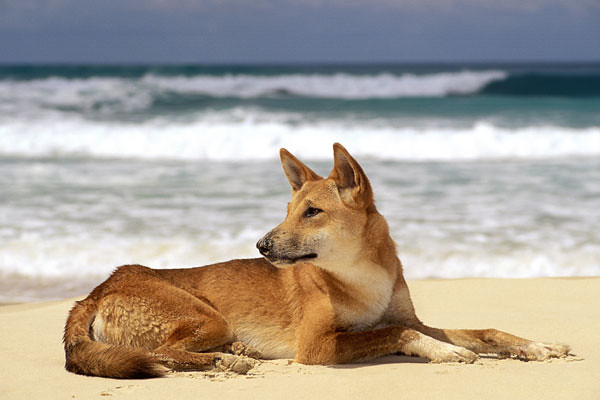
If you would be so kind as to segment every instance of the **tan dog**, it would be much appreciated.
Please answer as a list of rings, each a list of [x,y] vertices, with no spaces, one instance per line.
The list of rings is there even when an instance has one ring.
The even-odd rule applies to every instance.
[[[254,358],[292,358],[305,364],[331,364],[357,362],[395,353],[420,356],[436,362],[475,362],[478,353],[490,353],[527,360],[541,360],[568,355],[569,346],[537,343],[496,330],[450,330],[427,327],[417,318],[386,221],[376,210],[369,180],[359,165],[341,145],[334,144],[334,169],[324,180],[283,148],[279,154],[293,193],[286,219],[258,242],[257,247],[265,258],[230,261],[198,268],[156,270],[137,265],[122,266],[71,310],[65,327],[64,338],[67,370],[82,374],[121,378],[162,376],[167,370],[200,370],[218,368],[244,373],[255,364]]]

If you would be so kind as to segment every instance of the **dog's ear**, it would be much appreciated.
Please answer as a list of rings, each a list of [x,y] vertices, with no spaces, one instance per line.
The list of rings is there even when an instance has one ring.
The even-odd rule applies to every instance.
[[[338,188],[341,198],[345,203],[363,208],[367,208],[373,205],[373,195],[370,183],[366,175],[358,163],[340,143],[333,144],[334,156],[334,166],[328,178],[334,179]]]
[[[322,179],[321,177],[305,165],[289,152],[285,148],[280,148],[280,157],[284,172],[292,188],[293,193],[300,190],[306,181],[310,181]]]

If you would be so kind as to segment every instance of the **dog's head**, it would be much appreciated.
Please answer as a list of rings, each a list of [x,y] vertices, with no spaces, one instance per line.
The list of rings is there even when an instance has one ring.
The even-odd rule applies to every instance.
[[[257,247],[262,255],[277,267],[286,267],[302,262],[309,262],[324,269],[335,270],[356,261],[356,256],[365,251],[365,237],[367,233],[369,217],[377,213],[369,180],[360,166],[342,145],[335,143],[334,147],[334,166],[328,178],[322,178],[283,148],[280,152],[281,161],[286,176],[292,188],[292,198],[288,206],[287,215],[284,221],[258,241]]]

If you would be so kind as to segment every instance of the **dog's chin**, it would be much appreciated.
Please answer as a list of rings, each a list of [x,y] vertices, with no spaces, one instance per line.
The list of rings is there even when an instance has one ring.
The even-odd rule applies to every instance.
[[[319,256],[315,253],[311,253],[304,255],[300,256],[288,257],[272,257],[264,256],[270,263],[279,268],[287,268],[299,264],[303,263],[308,262],[317,258]]]

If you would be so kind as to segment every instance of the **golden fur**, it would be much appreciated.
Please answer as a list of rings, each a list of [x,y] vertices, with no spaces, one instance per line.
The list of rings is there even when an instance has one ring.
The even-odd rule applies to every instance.
[[[256,245],[265,258],[229,261],[199,268],[156,270],[137,265],[122,266],[71,310],[65,327],[64,340],[67,370],[82,374],[121,378],[160,376],[168,370],[199,370],[217,368],[244,373],[255,365],[254,358],[292,358],[306,364],[331,364],[356,362],[394,353],[421,356],[436,362],[474,362],[478,353],[491,353],[528,360],[540,360],[568,355],[569,346],[537,343],[495,330],[452,330],[427,327],[417,318],[387,224],[375,207],[371,185],[362,168],[340,144],[334,144],[334,168],[327,178],[320,177],[283,148],[280,153],[283,169],[292,187],[292,197],[285,220],[261,239]]]

